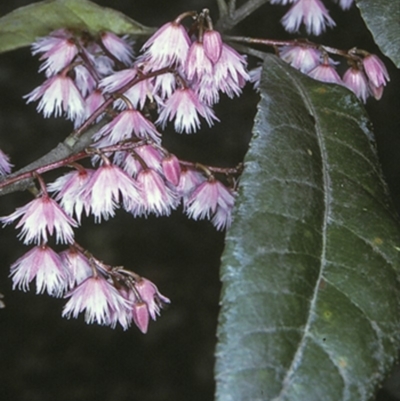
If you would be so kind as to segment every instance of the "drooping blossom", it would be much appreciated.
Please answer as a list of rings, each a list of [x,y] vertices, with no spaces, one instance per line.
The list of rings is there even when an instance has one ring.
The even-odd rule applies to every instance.
[[[94,91],[98,84],[96,80],[89,71],[84,65],[78,65],[73,68],[74,74],[74,82],[79,91],[84,98]]]
[[[154,321],[156,318],[160,313],[161,305],[170,303],[169,299],[161,294],[158,289],[156,285],[150,281],[142,277],[138,282],[135,283],[135,287],[139,294],[142,300],[146,303],[150,316]]]
[[[174,120],[174,126],[176,131],[180,133],[184,132],[189,133],[195,132],[200,126],[200,122],[199,115],[203,117],[207,122],[209,126],[213,126],[213,120],[219,121],[210,107],[201,102],[196,94],[189,88],[182,88],[176,90],[166,101],[164,106],[161,110],[156,123],[164,127],[168,121]]]
[[[190,196],[197,187],[202,183],[206,181],[206,179],[203,174],[196,170],[183,167],[181,171],[179,183],[177,187],[177,191],[182,198],[185,205],[188,200]]]
[[[37,107],[38,112],[43,112],[44,117],[49,118],[53,113],[55,117],[61,116],[64,112],[66,114],[67,118],[73,121],[77,119],[80,120],[85,116],[85,103],[79,91],[72,80],[72,79],[64,75],[57,75],[48,79],[41,85],[25,96],[27,99],[27,103],[41,99]]]
[[[133,53],[131,44],[127,42],[127,37],[121,38],[111,32],[103,32],[100,36],[103,44],[107,51],[115,57],[120,61],[126,65],[130,65],[133,57]]]
[[[84,188],[82,192],[82,197],[90,208],[91,212],[94,216],[96,222],[100,222],[102,218],[107,219],[114,216],[115,210],[121,202],[129,205],[133,205],[139,202],[139,194],[137,186],[131,177],[118,166],[111,164],[104,164],[97,169],[91,176]]]
[[[309,76],[317,80],[324,82],[331,83],[342,84],[342,81],[339,75],[334,67],[330,62],[326,61],[316,67],[310,71],[308,73]]]
[[[132,108],[120,112],[109,124],[108,122],[99,132],[96,138],[107,137],[108,141],[107,144],[115,144],[121,141],[133,138],[135,136],[142,139],[151,139],[157,143],[161,143],[160,135],[153,123],[144,117],[142,113]]]
[[[61,296],[67,288],[69,276],[68,272],[57,253],[52,250],[48,245],[37,245],[17,260],[11,267],[11,274],[13,285],[13,289],[17,288],[25,291],[29,291],[29,285],[35,278],[36,282],[36,293],[38,294],[46,291],[49,295],[57,297]]]
[[[94,171],[95,170],[81,168],[78,170],[72,171],[64,175],[59,177],[52,183],[48,184],[48,192],[56,192],[56,199],[60,202],[61,206],[69,216],[73,217],[74,215],[80,225],[83,210],[88,215],[90,211],[89,204],[86,203],[82,193],[84,188]]]
[[[112,93],[119,90],[123,87],[129,82],[137,77],[137,72],[136,68],[131,68],[123,70],[113,73],[113,74],[102,79],[99,86],[103,91],[108,93]]]
[[[57,243],[71,243],[75,240],[72,227],[77,227],[77,222],[64,212],[55,200],[51,199],[48,195],[44,194],[28,203],[24,206],[16,209],[16,211],[7,217],[1,217],[0,220],[3,224],[9,224],[20,218],[21,218],[15,228],[23,227],[18,237],[26,244],[35,243],[37,244],[48,242],[48,236],[55,234]]]
[[[343,77],[343,82],[345,86],[355,93],[356,96],[365,103],[367,99],[369,92],[368,82],[366,77],[364,73],[360,70],[358,68],[350,67],[345,73]]]
[[[221,54],[217,62],[214,64],[212,73],[203,75],[200,81],[196,83],[195,88],[201,101],[210,106],[211,106],[219,101],[220,92],[225,93],[228,97],[232,98],[241,94],[242,89],[246,82],[250,80],[250,77],[246,70],[247,63],[246,59],[229,46],[223,43],[221,50]]]
[[[147,215],[151,213],[157,216],[170,215],[171,211],[178,206],[177,194],[169,187],[159,173],[154,170],[148,168],[148,169],[141,170],[137,176],[137,183],[141,192],[140,202],[136,202],[131,209],[128,205],[127,210],[131,210],[134,215]]]
[[[81,312],[85,312],[84,318],[87,324],[96,323],[102,325],[109,325],[114,328],[118,322],[127,330],[128,323],[125,317],[129,302],[119,293],[117,289],[102,276],[99,273],[98,275],[89,277],[83,281],[65,296],[70,298],[63,310],[62,316],[69,318],[77,318]]]
[[[150,168],[156,171],[161,172],[162,168],[161,164],[162,156],[159,150],[154,147],[150,145],[143,145],[136,147],[133,153],[125,152],[116,152],[114,156],[114,163],[120,166],[131,176],[136,177],[138,173],[144,169],[144,167]],[[138,155],[143,163],[139,162]]]
[[[223,184],[211,176],[207,181],[205,181],[194,190],[185,203],[185,211],[188,216],[196,220],[203,219],[211,219],[215,217],[214,221],[216,226],[221,229],[228,225],[230,218],[230,213],[234,203],[234,196]],[[218,210],[222,208],[222,212]]]
[[[319,35],[325,31],[327,27],[332,27],[336,25],[333,19],[329,15],[328,11],[320,0],[297,0],[292,6],[282,19],[281,21],[283,25],[288,32],[298,32],[301,24],[304,23],[307,33],[310,34]]]
[[[154,33],[146,42],[141,49],[145,50],[144,58],[154,71],[161,68],[174,66],[178,68],[183,66],[186,61],[187,56],[191,41],[190,40],[185,28],[179,23],[174,22],[170,22],[165,24]]]
[[[139,278],[141,279],[134,283],[134,288],[130,288],[126,291],[122,291],[126,299],[131,303],[127,313],[126,318],[129,322],[133,320],[135,324],[143,334],[147,333],[150,317],[155,320],[160,313],[160,309],[166,304],[170,303],[169,299],[161,294],[156,286],[150,281],[144,278]]]
[[[366,74],[369,80],[370,88],[373,95],[378,101],[382,97],[383,88],[390,79],[388,72],[383,62],[374,54],[370,54],[363,58],[363,66]]]
[[[283,60],[287,62],[293,67],[299,70],[304,73],[307,73],[320,64],[321,52],[317,49],[304,46],[284,46],[280,51],[280,56]]]
[[[87,257],[81,252],[71,245],[67,250],[62,251],[59,255],[65,267],[68,272],[69,282],[69,288],[74,288],[74,287],[93,275],[93,271],[91,267],[90,263]]]
[[[205,75],[209,75],[213,73],[213,63],[205,53],[205,49],[202,42],[196,41],[190,45],[187,59],[184,65],[184,70],[188,79],[191,80],[195,79],[200,80]]]
[[[32,54],[35,55],[39,53],[42,53],[40,60],[45,60],[40,67],[39,71],[45,71],[48,78],[59,72],[70,64],[78,54],[78,48],[75,41],[67,30],[58,30],[47,36],[36,40],[32,45]]]

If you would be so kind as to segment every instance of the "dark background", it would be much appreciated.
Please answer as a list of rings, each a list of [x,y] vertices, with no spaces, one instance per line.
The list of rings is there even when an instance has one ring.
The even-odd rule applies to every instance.
[[[213,369],[220,284],[218,274],[220,256],[223,249],[224,234],[215,231],[209,222],[192,222],[177,211],[171,218],[134,219],[121,211],[113,220],[95,226],[88,218],[77,234],[77,240],[106,263],[125,266],[157,283],[161,292],[172,299],[172,304],[150,328],[148,335],[143,335],[134,327],[127,331],[85,324],[82,319],[68,320],[60,318],[64,300],[12,290],[8,267],[27,250],[15,237],[14,227],[5,227],[0,240],[0,292],[4,294],[7,307],[0,312],[0,400],[27,401],[179,401],[183,400],[204,401],[212,400],[214,391]],[[34,104],[26,105],[22,97],[42,82],[43,76],[37,74],[38,60],[30,56],[29,48],[0,55],[0,148],[10,155],[14,164],[19,168],[50,150],[70,132],[71,125],[59,119],[44,119],[36,113]],[[243,99],[225,100],[217,106],[217,114],[222,122],[212,129],[193,135],[180,135],[170,132],[165,135],[164,144],[181,158],[222,166],[233,166],[243,158],[250,135],[257,97],[250,89],[246,89]],[[392,77],[381,101],[369,100],[366,106],[374,124],[380,160],[396,206],[400,210],[399,159],[400,140],[399,89],[400,77],[390,60],[384,58]],[[216,19],[217,11],[213,1],[161,0],[116,0],[95,2],[117,9],[147,26],[159,26],[186,10],[208,7]],[[343,14],[336,5],[328,4],[338,27],[317,39],[320,43],[345,48],[356,46],[374,52],[378,52],[355,7]],[[284,39],[288,36],[278,22],[287,8],[266,5],[236,28],[234,33]],[[0,215],[6,215],[29,200],[29,194],[13,194],[0,199]],[[399,376],[394,377],[379,394],[376,401],[394,401],[399,390]],[[33,1],[0,2],[0,16]]]

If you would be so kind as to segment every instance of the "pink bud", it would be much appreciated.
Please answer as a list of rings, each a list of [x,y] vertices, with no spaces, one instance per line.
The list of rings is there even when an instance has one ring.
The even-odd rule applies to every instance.
[[[370,54],[364,58],[363,63],[364,69],[367,76],[372,84],[376,87],[385,86],[387,81],[391,80],[390,79],[388,72],[383,62],[379,58],[379,57],[373,54]]]
[[[136,325],[140,330],[143,334],[146,334],[148,329],[149,319],[149,314],[147,306],[147,304],[143,302],[139,303],[135,303],[133,307],[132,312],[133,319]]]
[[[220,33],[214,30],[209,30],[204,33],[203,38],[203,44],[205,53],[207,57],[211,60],[213,64],[217,63],[220,58],[222,51],[222,39]]]
[[[170,155],[163,159],[162,164],[163,172],[166,179],[169,182],[175,186],[177,186],[179,183],[181,171],[179,160],[175,155],[170,154]]]

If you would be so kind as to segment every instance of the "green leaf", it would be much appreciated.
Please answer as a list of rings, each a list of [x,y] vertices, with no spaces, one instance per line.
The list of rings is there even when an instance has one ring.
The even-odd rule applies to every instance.
[[[373,36],[375,41],[380,48],[382,52],[394,62],[399,69],[400,67],[400,0],[356,0],[356,3],[367,26]]]
[[[146,27],[131,19],[119,12],[109,8],[101,7],[87,0],[48,0],[20,8],[0,18],[0,53],[29,45],[39,37],[44,36],[57,29],[65,28],[85,30],[93,34],[103,31],[110,31],[116,34],[129,34],[134,36],[151,34],[155,29]]]
[[[250,148],[245,158],[245,167],[233,216],[233,224],[227,235],[221,273],[223,285],[219,322],[216,371],[217,401],[360,401],[371,400],[375,390],[393,364],[400,345],[400,301],[399,264],[400,236],[398,222],[390,203],[377,158],[369,122],[362,107],[350,91],[342,87],[317,82],[294,70],[274,56],[267,55],[264,63],[261,86],[261,96]]]

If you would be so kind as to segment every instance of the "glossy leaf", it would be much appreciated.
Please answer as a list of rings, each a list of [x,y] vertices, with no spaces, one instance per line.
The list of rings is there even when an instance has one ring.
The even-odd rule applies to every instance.
[[[378,385],[390,369],[398,353],[400,340],[399,225],[391,206],[379,166],[369,122],[361,105],[347,89],[314,81],[294,70],[270,54],[264,61],[260,102],[234,212],[233,224],[227,235],[221,273],[223,285],[219,322],[216,371],[217,385],[216,401],[362,401],[371,400]]]
[[[33,41],[39,37],[44,36],[55,30],[62,28],[85,30],[94,34],[104,30],[113,32],[118,34],[144,35],[153,33],[153,28],[148,28],[129,18],[122,13],[109,8],[101,7],[87,0],[49,0],[32,4],[18,9],[0,18],[0,52],[7,51],[30,45]]]
[[[375,41],[385,55],[392,59],[396,66],[400,68],[400,0],[382,0],[378,1],[374,0],[356,0],[356,3],[367,26],[373,36]]]

